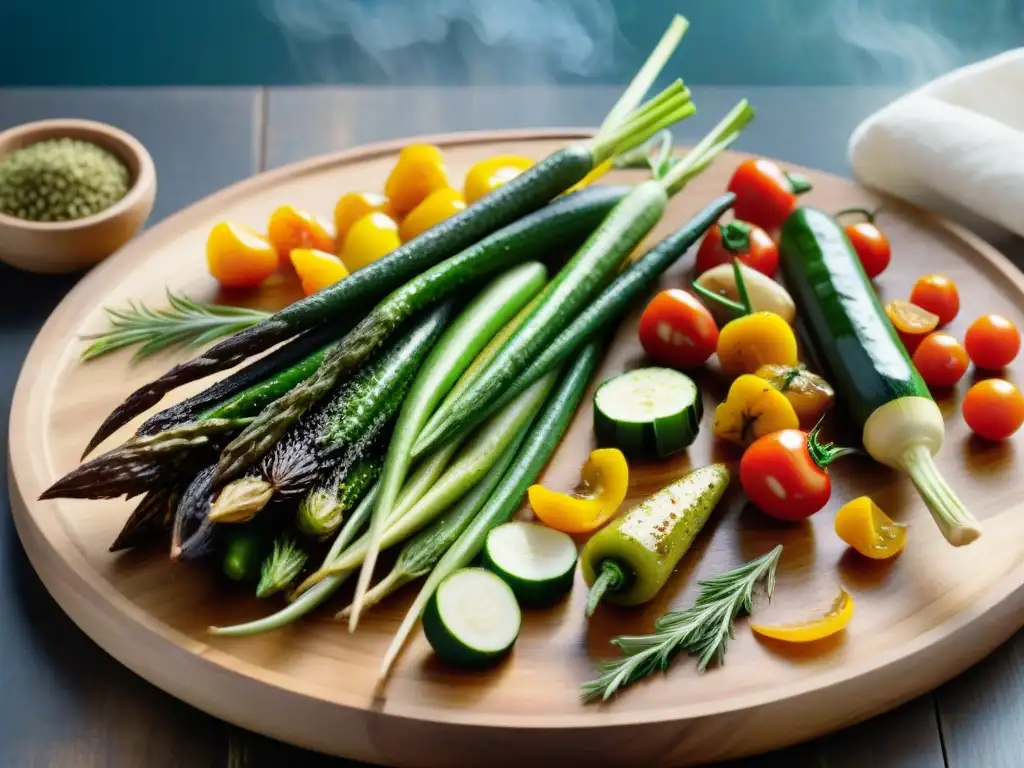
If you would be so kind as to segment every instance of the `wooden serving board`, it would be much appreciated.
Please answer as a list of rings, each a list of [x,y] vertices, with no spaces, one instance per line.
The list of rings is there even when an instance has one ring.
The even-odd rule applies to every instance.
[[[957,407],[974,371],[943,401],[948,437],[938,465],[985,525],[981,539],[959,550],[945,543],[907,480],[865,458],[843,459],[832,470],[834,490],[830,506],[802,525],[776,524],[731,491],[662,593],[642,610],[602,608],[588,626],[583,618],[584,586],[553,609],[527,613],[521,637],[508,661],[487,672],[463,673],[439,665],[420,632],[408,646],[381,700],[371,695],[380,659],[416,587],[371,610],[354,636],[331,617],[351,593],[342,594],[328,609],[274,634],[245,639],[210,638],[205,628],[261,616],[273,607],[232,589],[203,565],[174,565],[159,553],[108,554],[107,548],[131,509],[126,501],[35,501],[42,490],[77,464],[82,449],[101,419],[129,392],[177,362],[166,355],[133,365],[127,352],[82,365],[78,335],[105,327],[102,308],[137,300],[160,304],[165,285],[199,299],[215,299],[216,286],[205,270],[204,241],[213,222],[231,218],[261,228],[275,205],[289,202],[327,217],[343,191],[381,189],[400,144],[390,143],[323,157],[264,174],[220,192],[151,229],[84,279],[50,317],[28,356],[14,397],[10,434],[12,508],[25,549],[46,586],[77,625],[126,666],[170,693],[226,721],[305,747],[365,761],[397,766],[688,765],[755,753],[807,739],[882,712],[938,685],[985,655],[1021,626],[1024,606],[1024,516],[1019,485],[1024,466],[1021,435],[999,446],[971,439]],[[657,615],[692,601],[698,579],[735,567],[781,542],[784,547],[772,612],[823,610],[842,583],[855,598],[855,618],[843,634],[797,650],[755,639],[741,618],[724,666],[698,676],[691,660],[679,658],[668,673],[628,689],[608,705],[582,705],[579,684],[593,677],[595,660],[617,653],[607,642],[617,634],[649,632]],[[963,230],[921,212],[894,206],[880,220],[894,244],[893,264],[879,281],[884,297],[905,297],[921,272],[942,271],[962,286],[962,310],[951,328],[960,338],[971,318],[995,310],[1024,326],[1024,279],[1000,254]],[[890,515],[910,526],[906,551],[892,561],[870,562],[848,551],[832,530],[832,514],[845,500],[869,493]],[[710,416],[725,387],[709,374],[699,377],[707,402],[702,434],[689,451],[663,463],[633,467],[629,503],[650,494],[688,470],[715,460],[737,461],[739,452],[713,439]],[[472,162],[502,152],[542,157],[579,133],[554,131],[450,135],[424,139],[443,146],[454,179],[460,180]],[[741,155],[725,155],[676,199],[650,242],[661,238],[722,190]],[[570,488],[593,443],[589,395],[542,480],[553,487]],[[810,171],[815,187],[805,201],[828,210],[879,202],[850,181]],[[639,308],[624,324],[592,385],[646,361],[635,337]],[[684,285],[693,262],[688,256],[663,278],[662,287]],[[279,305],[293,287],[284,280],[259,298]],[[137,421],[106,443],[108,448],[129,436]],[[638,180],[640,172],[618,173],[619,181]],[[200,390],[198,382],[175,396]]]

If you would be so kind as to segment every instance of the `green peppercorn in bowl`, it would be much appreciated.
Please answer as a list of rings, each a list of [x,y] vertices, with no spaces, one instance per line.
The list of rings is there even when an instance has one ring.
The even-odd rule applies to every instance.
[[[87,120],[60,119],[34,122],[0,132],[0,259],[16,268],[39,273],[66,273],[88,268],[118,250],[136,234],[151,213],[156,191],[156,170],[147,149],[131,135],[112,126]]]

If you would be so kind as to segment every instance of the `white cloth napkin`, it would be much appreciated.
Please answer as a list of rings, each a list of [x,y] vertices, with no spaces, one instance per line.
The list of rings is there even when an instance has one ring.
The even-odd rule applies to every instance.
[[[957,220],[990,240],[998,240],[1012,233],[1024,237],[1024,48],[1014,50],[952,72],[900,98],[865,120],[853,133],[848,147],[852,171],[859,182]]]

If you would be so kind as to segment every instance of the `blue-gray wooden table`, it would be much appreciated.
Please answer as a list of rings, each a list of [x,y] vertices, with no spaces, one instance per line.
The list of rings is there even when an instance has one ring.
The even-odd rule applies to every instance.
[[[0,129],[27,121],[56,116],[86,117],[112,123],[133,133],[150,149],[158,169],[159,193],[150,225],[213,191],[258,172],[316,154],[383,139],[454,130],[596,125],[617,94],[609,87],[495,89],[455,88],[331,88],[0,90]],[[26,559],[10,519],[5,479],[0,498],[0,767],[127,768],[318,766],[346,764],[265,739],[218,721],[166,695],[126,670],[83,635],[48,596]],[[1020,768],[1024,763],[1024,631],[973,668],[936,691],[860,725],[774,754],[733,763],[730,768],[821,766],[859,768]],[[742,95],[758,107],[758,120],[739,141],[738,148],[848,176],[846,141],[857,122],[899,93],[887,88],[693,88],[701,113],[679,127],[680,142],[697,138]],[[6,465],[9,402],[22,361],[40,325],[78,278],[31,276],[0,266],[0,459]]]

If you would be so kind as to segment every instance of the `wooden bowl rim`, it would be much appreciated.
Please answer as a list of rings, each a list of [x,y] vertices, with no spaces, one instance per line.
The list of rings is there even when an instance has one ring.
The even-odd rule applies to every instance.
[[[26,220],[0,212],[0,226],[41,234],[61,232],[65,233],[83,230],[124,215],[140,204],[156,181],[156,171],[154,161],[145,146],[136,137],[120,128],[101,122],[77,118],[57,118],[31,122],[12,127],[0,133],[0,148],[13,139],[28,139],[24,146],[58,136],[68,131],[86,135],[83,140],[98,144],[112,152],[133,172],[132,183],[124,197],[105,209],[89,216],[68,221],[52,222],[39,222]],[[94,137],[102,137],[105,141],[97,142]]]
[[[270,187],[282,179],[292,179],[333,166],[360,162],[395,153],[410,142],[428,142],[442,147],[507,141],[576,140],[593,136],[593,129],[569,128],[457,132],[418,136],[368,144],[295,162],[258,174],[217,191],[160,222],[119,253],[92,271],[69,293],[45,323],[25,360],[13,398],[9,432],[9,478],[16,526],[32,559],[36,536],[41,536],[53,551],[60,551],[79,583],[63,587],[80,597],[83,588],[95,591],[108,611],[120,612],[198,670],[221,677],[244,678],[238,682],[273,687],[279,694],[325,705],[423,723],[451,724],[484,728],[509,727],[542,731],[635,726],[692,720],[751,709],[807,695],[911,662],[924,649],[957,634],[966,626],[989,614],[1014,594],[1024,595],[1024,561],[1001,579],[1002,588],[988,591],[984,598],[905,643],[869,658],[845,662],[841,667],[805,680],[715,702],[700,701],[633,710],[612,700],[607,707],[598,704],[582,707],[579,712],[552,716],[503,713],[498,723],[493,714],[477,715],[471,707],[457,710],[404,702],[372,701],[341,691],[329,696],[324,689],[280,672],[272,671],[191,637],[156,620],[96,574],[69,536],[62,519],[27,513],[23,490],[45,488],[48,482],[37,463],[17,460],[13,436],[29,428],[34,372],[47,357],[41,338],[66,319],[79,313],[98,284],[125,274],[147,257],[149,240],[160,241],[167,231],[188,228],[190,222],[207,217],[236,198]],[[959,225],[901,201],[886,201],[886,207],[906,211],[979,252],[1002,276],[1024,294],[1024,277],[996,248]],[[180,681],[164,679],[160,686],[191,703],[203,696],[182,694]],[[731,151],[732,157],[752,157],[751,153]],[[63,537],[65,546],[54,547],[54,539]],[[837,177],[822,170],[815,173]]]

